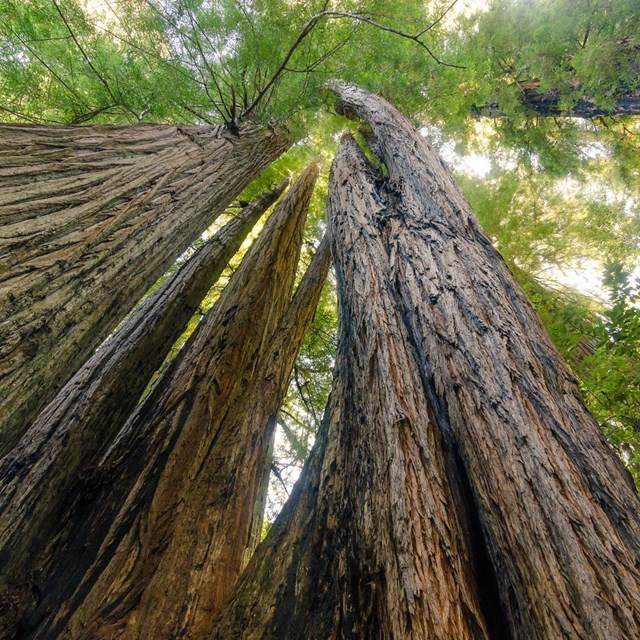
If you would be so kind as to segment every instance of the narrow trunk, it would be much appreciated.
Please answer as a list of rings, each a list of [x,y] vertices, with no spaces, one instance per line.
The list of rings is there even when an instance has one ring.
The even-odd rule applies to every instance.
[[[287,141],[267,129],[247,128],[237,136],[220,127],[137,126],[133,127],[52,127],[5,125],[0,127],[0,329],[0,455],[8,451],[33,420],[164,271],[254,177],[286,148]]]
[[[383,99],[344,84],[336,89],[347,111],[360,115],[371,125],[390,178],[383,194],[391,211],[386,227],[390,266],[388,281],[419,361],[427,396],[441,432],[457,451],[472,491],[471,507],[476,511],[499,585],[504,610],[515,638],[527,639],[564,637],[609,640],[635,637],[640,624],[640,504],[629,475],[615,455],[582,400],[575,379],[552,344],[530,303],[479,225],[446,166],[410,123]]]
[[[264,519],[269,490],[269,485],[275,447],[276,428],[278,416],[277,415],[272,418],[271,424],[267,425],[266,433],[271,434],[266,446],[262,471],[258,484],[257,495],[255,503],[253,507],[253,516],[249,538],[249,542],[244,554],[242,565],[242,570],[246,566],[252,555],[262,538]]]
[[[489,637],[474,576],[477,570],[459,485],[446,474],[451,452],[446,449],[428,404],[406,330],[383,276],[388,269],[383,206],[376,194],[376,179],[354,141],[346,138],[335,160],[330,179],[327,210],[334,254],[340,304],[340,337],[333,390],[319,437],[300,484],[248,568],[244,577],[225,609],[213,637],[226,639],[253,638],[327,638],[480,639]]]
[[[107,340],[73,377],[35,421],[14,449],[0,461],[0,578],[10,594],[19,576],[32,576],[33,590],[37,590],[37,575],[45,574],[62,547],[67,529],[76,519],[78,510],[91,501],[91,493],[97,490],[92,480],[92,471],[125,422],[147,385],[207,293],[255,223],[284,190],[289,181],[283,181],[277,188],[264,194],[244,209],[199,250],[178,272],[169,278],[138,307],[112,337]]]
[[[623,95],[610,107],[603,107],[587,97],[580,98],[569,108],[561,106],[561,96],[559,92],[553,91],[542,93],[534,88],[522,88],[521,101],[526,110],[534,114],[542,116],[554,116],[586,119],[607,116],[635,116],[640,115],[640,92],[629,92]],[[506,116],[498,103],[492,103],[473,108],[474,115],[494,118],[501,118]]]
[[[289,302],[301,243],[306,210],[318,170],[313,164],[295,183],[277,207],[220,298],[126,426],[101,468],[108,483],[67,546],[66,557],[44,583],[45,598],[30,621],[37,626],[34,637],[173,638],[209,621],[210,613],[238,574],[249,535],[257,480],[261,470],[260,449],[267,441],[264,431],[270,416],[254,412],[245,418],[250,426],[242,433],[237,419],[243,415],[241,399],[248,395],[262,408],[270,402],[257,397],[254,381]],[[255,465],[236,466],[237,449],[245,449],[257,456]],[[241,509],[234,503],[235,496],[247,496]]]
[[[213,638],[328,638],[483,637],[486,627],[490,638],[622,640],[636,637],[640,622],[640,504],[629,477],[582,401],[574,379],[550,341],[529,302],[479,226],[446,166],[414,129],[388,102],[354,87],[335,84],[344,113],[361,116],[371,125],[390,178],[364,181],[352,160],[353,175],[332,180],[330,200],[354,219],[349,237],[336,214],[332,226],[340,300],[342,335],[333,393],[318,441],[300,483],[219,616]],[[369,213],[358,217],[358,200],[369,203]],[[375,269],[365,263],[368,255],[376,255]],[[352,237],[360,246],[348,254]]]

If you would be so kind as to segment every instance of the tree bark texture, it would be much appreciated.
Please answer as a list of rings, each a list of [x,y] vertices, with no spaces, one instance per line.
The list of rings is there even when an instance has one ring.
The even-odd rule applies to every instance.
[[[340,336],[333,389],[318,440],[301,482],[252,562],[233,597],[224,610],[213,638],[294,638],[314,640],[335,638],[480,639],[489,637],[474,576],[477,569],[460,487],[446,475],[449,455],[429,407],[405,326],[382,276],[388,266],[385,239],[378,225],[381,206],[376,193],[376,180],[354,140],[345,138],[331,170],[327,208],[340,302]]]
[[[248,128],[235,135],[222,127],[131,126],[49,127],[20,125],[0,126],[0,334],[0,454],[6,453],[34,419],[148,289],[248,183],[287,147],[287,140],[267,129]]]
[[[551,116],[587,119],[599,117],[622,116],[635,116],[640,115],[640,93],[630,91],[619,97],[617,101],[610,107],[603,107],[587,97],[579,99],[569,108],[561,107],[561,94],[556,91],[542,93],[535,88],[526,88],[522,87],[521,101],[526,111],[539,116]],[[506,116],[498,103],[491,103],[474,108],[474,115],[494,118],[501,118]]]
[[[387,592],[391,573],[404,570],[420,557],[420,526],[447,532],[451,557],[460,563],[454,581],[461,593],[446,589],[446,579],[425,581],[430,607],[429,620],[446,618],[463,609],[482,624],[472,594],[478,591],[489,637],[527,639],[633,639],[640,628],[640,504],[630,479],[583,403],[575,380],[549,339],[537,315],[473,215],[446,166],[410,123],[383,99],[348,85],[334,84],[345,114],[362,117],[372,127],[388,176],[366,184],[353,175],[332,183],[344,201],[366,201],[372,223],[358,222],[363,244],[379,244],[376,291],[361,268],[342,269],[340,247],[343,237],[339,223],[333,224],[343,336],[332,397],[322,434],[303,477],[284,512],[254,556],[244,576],[220,616],[214,638],[400,638],[415,630],[411,598],[393,600],[405,613],[409,630],[398,631],[383,621],[369,622],[383,610],[377,599]],[[406,387],[395,406],[398,449],[414,445],[419,453],[394,476],[392,455],[387,468],[375,469],[381,480],[389,478],[387,509],[369,510],[366,483],[372,480],[356,466],[368,456],[359,442],[348,460],[349,438],[357,438],[358,431],[372,429],[366,445],[371,449],[390,441],[383,427],[372,427],[382,414],[376,403],[362,402],[362,391],[380,382],[390,387],[397,380]],[[421,473],[426,493],[437,504],[443,493],[441,478],[449,478],[452,488],[445,510],[451,530],[440,528],[429,507],[418,503],[403,522],[412,546],[390,545],[377,564],[351,540],[367,520],[395,522]],[[382,358],[371,346],[378,326],[368,319],[359,325],[349,316],[352,292],[364,291],[372,308],[390,305],[403,321],[397,326],[386,320],[389,331],[405,337],[401,355],[387,356],[387,374],[379,375]],[[430,440],[407,435],[406,404],[421,401],[435,428]],[[361,410],[360,424],[343,435],[337,427],[349,401]],[[346,521],[331,516],[336,490],[357,517]],[[348,574],[349,549],[357,549],[351,561],[356,568],[369,562],[373,571]],[[341,488],[356,473],[363,489],[357,496]],[[411,359],[419,369],[419,383],[406,375]],[[464,541],[468,546],[472,574],[465,565]],[[446,577],[452,566],[434,563]],[[421,637],[448,637],[432,629]],[[432,555],[444,545],[423,545]],[[439,473],[437,460],[440,446],[444,452]],[[352,614],[348,623],[340,621],[346,610]],[[368,364],[354,367],[348,358]],[[370,546],[383,537],[368,537]],[[303,609],[313,617],[305,623]]]
[[[133,410],[141,395],[204,298],[256,222],[282,193],[288,184],[287,179],[273,190],[265,193],[243,209],[196,253],[183,267],[155,290],[81,368],[33,423],[17,445],[0,462],[0,581],[7,590],[5,599],[10,597],[12,583],[24,585],[27,575],[37,592],[38,575],[45,575],[63,546],[66,528],[74,522],[83,506],[92,499],[91,492],[97,487],[91,474]]]
[[[479,225],[447,167],[411,124],[383,99],[343,85],[337,91],[345,107],[364,118],[372,128],[389,174],[387,202],[396,203],[386,229],[389,243],[389,281],[421,362],[424,383],[442,433],[448,436],[459,453],[472,490],[476,510],[499,584],[503,606],[515,638],[632,638],[640,627],[640,503],[630,478],[582,400],[577,383],[547,335],[535,311]]]
[[[318,172],[314,164],[302,174],[272,214],[259,237],[219,299],[127,425],[102,467],[109,481],[69,543],[65,558],[45,584],[46,597],[32,618],[34,638],[172,638],[202,634],[211,623],[213,613],[238,577],[250,536],[253,512],[262,474],[264,452],[270,436],[267,429],[286,390],[286,381],[304,331],[310,321],[329,264],[325,249],[291,300],[306,210]]]

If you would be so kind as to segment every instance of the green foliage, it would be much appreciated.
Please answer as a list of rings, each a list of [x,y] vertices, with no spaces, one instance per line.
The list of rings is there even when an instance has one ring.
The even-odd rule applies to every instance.
[[[627,192],[614,192],[602,179],[595,176],[589,185],[569,178],[559,181],[547,172],[522,166],[511,169],[496,169],[480,181],[460,174],[458,181],[485,229],[510,266],[540,279],[553,280],[553,270],[574,268],[586,259],[603,269],[605,259],[614,259],[629,266],[638,259],[640,240],[640,203]]]
[[[606,265],[604,282],[609,294],[609,303],[598,319],[594,333],[593,352],[580,363],[578,370],[585,395],[592,410],[603,426],[610,441],[633,472],[636,482],[640,487],[640,278],[633,279],[630,271],[624,269],[620,263],[611,262]]]
[[[460,70],[439,66],[425,90],[428,98],[428,115],[458,141],[463,137],[473,145],[474,129],[470,114],[475,108],[490,105],[505,116],[490,123],[497,133],[496,142],[518,150],[525,156],[531,155],[554,175],[581,171],[581,146],[590,139],[599,141],[616,161],[623,160],[627,170],[626,178],[637,188],[639,176],[638,127],[632,118],[596,118],[586,125],[569,118],[540,117],[530,107],[526,92],[557,96],[561,108],[568,110],[585,98],[604,108],[610,108],[622,97],[640,88],[640,13],[634,1],[570,0],[493,0],[485,11],[461,18],[449,45],[466,69]]]

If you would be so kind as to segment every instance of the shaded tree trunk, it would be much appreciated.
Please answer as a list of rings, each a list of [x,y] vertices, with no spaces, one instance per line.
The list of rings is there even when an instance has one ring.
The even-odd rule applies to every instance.
[[[462,506],[461,487],[447,477],[447,453],[424,394],[418,366],[412,356],[405,327],[382,277],[388,266],[385,242],[377,223],[381,207],[375,192],[375,179],[353,139],[345,139],[332,167],[327,208],[340,298],[340,331],[336,376],[321,432],[302,482],[249,567],[212,637],[231,638],[402,638],[478,639],[489,638],[475,583],[472,542],[466,534],[466,514],[455,505]]]
[[[109,482],[67,547],[66,558],[44,584],[45,598],[32,618],[34,637],[175,638],[210,624],[211,614],[239,574],[249,537],[268,435],[265,431],[287,386],[282,371],[294,357],[305,326],[310,320],[325,275],[317,274],[312,296],[308,291],[303,302],[295,303],[310,286],[300,287],[290,305],[306,210],[318,169],[313,164],[294,184],[269,219],[263,231],[219,299],[127,425],[102,467]],[[279,334],[285,342],[275,349]]]
[[[262,195],[246,207],[201,248],[183,267],[155,290],[81,368],[35,421],[15,448],[0,461],[0,579],[7,589],[5,599],[11,597],[12,585],[24,584],[27,576],[37,590],[38,575],[45,575],[63,546],[66,532],[78,516],[77,510],[91,500],[92,472],[133,410],[142,393],[231,257],[235,254],[255,223],[284,190],[288,183],[286,179],[277,188]]]
[[[502,602],[514,636],[522,639],[564,637],[613,639],[633,637],[640,625],[640,504],[629,475],[611,449],[597,423],[584,404],[574,378],[547,335],[535,311],[478,224],[452,176],[434,151],[403,117],[384,100],[344,86],[338,92],[344,104],[371,124],[389,174],[389,190],[396,214],[388,223],[390,283],[421,362],[424,383],[442,432],[449,435],[460,456],[473,492],[473,499],[499,583]]]
[[[586,119],[607,116],[635,116],[640,115],[640,93],[631,91],[619,97],[611,107],[603,107],[587,97],[580,98],[569,108],[561,106],[561,94],[557,91],[542,93],[536,89],[535,83],[530,81],[527,86],[522,87],[521,102],[527,111],[540,116],[550,116],[580,118]],[[474,115],[494,118],[501,118],[506,116],[498,103],[492,103],[473,108]]]
[[[479,226],[446,166],[413,127],[386,101],[354,87],[335,84],[344,112],[364,118],[373,129],[389,178],[362,177],[361,169],[332,180],[332,228],[341,310],[341,342],[333,393],[318,442],[295,492],[219,616],[214,638],[436,638],[478,637],[532,639],[628,639],[636,636],[640,621],[640,503],[626,470],[615,456],[580,397],[576,382],[550,341],[529,302]],[[343,253],[355,237],[363,249],[352,254],[376,256],[376,270]],[[370,463],[387,455],[388,465]],[[425,543],[430,528],[438,535]],[[397,384],[403,392],[388,397]]]
[[[48,127],[21,125],[0,126],[0,330],[4,339],[0,347],[0,454],[6,453],[34,419],[148,289],[257,174],[287,148],[287,140],[267,129],[248,128],[235,135],[221,127],[136,126],[132,127]]]

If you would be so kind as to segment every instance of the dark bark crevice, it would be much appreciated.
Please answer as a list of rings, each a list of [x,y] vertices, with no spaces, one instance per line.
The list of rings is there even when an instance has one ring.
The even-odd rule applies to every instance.
[[[456,498],[456,509],[460,515],[462,528],[466,531],[469,542],[475,582],[488,636],[494,640],[513,640],[506,611],[509,604],[502,601],[495,567],[500,561],[493,554],[479,516],[478,503],[461,457],[455,433],[451,426],[446,401],[436,393],[433,374],[430,370],[428,354],[423,353],[410,330],[408,342],[421,373],[431,419],[438,427],[443,437],[443,449],[446,461],[447,474],[454,488],[453,494]],[[401,194],[390,184],[389,175],[379,174],[374,183],[377,189],[377,200],[384,204],[376,222],[383,235],[389,219],[403,219],[403,207]],[[410,314],[415,312],[402,306],[402,287],[396,278],[389,285],[392,296],[398,303],[399,313],[406,327],[411,328]],[[391,254],[393,243],[387,236],[386,241],[387,254]],[[374,176],[380,170],[370,165],[369,169]],[[479,637],[484,631],[478,627],[474,633]],[[367,144],[375,144],[373,137],[368,137]],[[385,162],[382,156],[379,161]]]
[[[33,575],[33,589],[37,589],[37,575],[47,574],[47,567],[55,565],[59,550],[63,549],[68,530],[103,487],[107,478],[98,470],[100,460],[125,422],[154,373],[229,260],[236,252],[255,223],[284,190],[288,181],[284,181],[275,189],[262,195],[240,212],[199,250],[180,270],[168,278],[138,307],[118,330],[83,366],[35,421],[16,446],[0,462],[0,582],[10,593],[18,575]]]
[[[274,416],[286,390],[287,379],[321,291],[329,263],[328,243],[323,241],[295,293],[291,298],[307,206],[318,170],[312,165],[297,181],[277,207],[222,294],[124,428],[122,435],[101,467],[109,479],[67,545],[67,557],[74,565],[62,561],[45,581],[46,595],[29,638],[172,638],[182,635],[203,637],[222,598],[233,585],[245,561],[253,527],[255,501],[260,493],[266,453]]]

